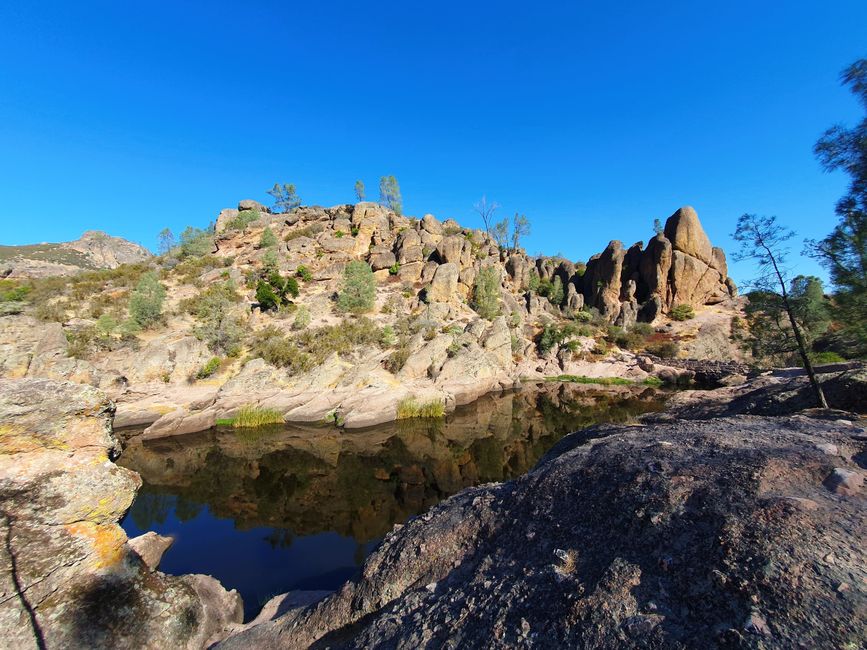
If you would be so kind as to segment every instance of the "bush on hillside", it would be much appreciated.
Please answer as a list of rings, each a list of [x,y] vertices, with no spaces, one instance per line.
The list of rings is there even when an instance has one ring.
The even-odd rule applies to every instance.
[[[491,267],[486,267],[479,270],[474,282],[472,299],[470,305],[481,317],[491,321],[500,314],[500,307],[499,303],[500,293],[500,286],[499,277],[495,269]]]
[[[192,257],[199,257],[210,254],[214,249],[214,235],[213,226],[203,230],[189,226],[180,234],[180,243],[179,250],[181,259]]]
[[[375,302],[376,289],[375,278],[371,267],[364,262],[355,260],[349,262],[344,271],[342,287],[338,295],[337,304],[341,311],[358,314],[372,310]]]
[[[263,231],[260,238],[259,245],[262,248],[269,248],[277,245],[278,241],[276,237],[270,227],[266,227]]]
[[[129,311],[131,320],[140,328],[147,328],[158,322],[162,314],[162,309],[166,294],[165,289],[159,281],[155,273],[149,272],[144,274],[130,296]]]
[[[694,318],[695,314],[693,307],[687,304],[679,304],[674,307],[669,314],[671,319],[677,321],[685,321]]]

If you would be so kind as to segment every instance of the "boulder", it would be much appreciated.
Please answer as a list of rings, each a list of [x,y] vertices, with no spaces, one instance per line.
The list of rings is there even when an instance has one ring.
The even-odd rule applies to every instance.
[[[383,269],[388,269],[396,263],[396,257],[392,251],[384,247],[377,247],[371,250],[369,258],[369,263],[372,269],[376,271]]]
[[[238,217],[239,211],[236,209],[229,208],[221,210],[217,218],[215,225],[215,232],[218,234],[224,232],[227,228],[228,224]]]
[[[426,291],[426,302],[448,302],[457,298],[457,287],[459,275],[459,269],[456,263],[446,263],[438,266],[435,272],[430,285]]]
[[[423,258],[423,250],[420,236],[416,231],[408,229],[401,232],[398,236],[395,246],[395,250],[398,262],[402,265],[411,262],[420,262]]]
[[[582,294],[578,292],[574,284],[570,282],[566,286],[566,307],[573,311],[577,311],[581,310],[584,304],[584,298]]]
[[[459,235],[450,235],[443,238],[436,247],[437,256],[442,263],[449,263],[462,264],[462,252],[467,242],[465,238]]]
[[[511,278],[516,287],[520,290],[526,289],[529,283],[530,275],[532,268],[530,261],[526,256],[517,254],[509,257],[505,264],[506,271]]]
[[[149,570],[153,571],[159,568],[160,562],[164,554],[172,544],[174,540],[170,537],[160,535],[151,531],[137,537],[127,540],[127,546],[139,556]]]
[[[677,210],[666,222],[664,229],[664,235],[671,242],[673,249],[687,255],[698,259],[710,267],[714,263],[713,248],[699,221],[697,214],[693,208],[688,205]]]
[[[245,199],[240,201],[237,208],[239,212],[241,211],[256,210],[260,212],[269,212],[269,209],[264,206],[260,203],[254,200],[249,199]]]
[[[429,233],[436,235],[443,235],[443,226],[432,214],[425,214],[421,220],[421,227]]]

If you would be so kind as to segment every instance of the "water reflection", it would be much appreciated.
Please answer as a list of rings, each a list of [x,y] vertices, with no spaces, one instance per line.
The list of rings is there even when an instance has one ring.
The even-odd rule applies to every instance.
[[[421,512],[467,486],[512,478],[529,470],[545,452],[566,433],[603,421],[623,421],[639,413],[661,409],[661,394],[651,389],[619,387],[611,389],[569,384],[539,384],[514,393],[487,396],[441,420],[397,422],[358,432],[315,426],[292,426],[243,431],[222,429],[153,441],[130,440],[119,463],[140,473],[145,482],[124,524],[130,537],[152,529],[178,538],[163,560],[163,571],[209,573],[242,592],[249,615],[267,596],[293,589],[333,589],[350,576],[366,555],[393,525]]]

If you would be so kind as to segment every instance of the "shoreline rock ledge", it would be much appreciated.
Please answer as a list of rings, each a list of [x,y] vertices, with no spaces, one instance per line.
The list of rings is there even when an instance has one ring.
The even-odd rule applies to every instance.
[[[101,391],[89,386],[45,379],[0,380],[0,534],[3,538],[0,565],[0,646],[14,648],[203,648],[226,634],[229,627],[242,621],[242,601],[235,591],[228,592],[214,579],[206,575],[168,576],[154,569],[167,544],[151,533],[130,543],[118,523],[130,506],[142,482],[136,473],[111,463],[121,449],[111,430],[113,407]],[[146,557],[146,562],[132,547],[137,547]]]

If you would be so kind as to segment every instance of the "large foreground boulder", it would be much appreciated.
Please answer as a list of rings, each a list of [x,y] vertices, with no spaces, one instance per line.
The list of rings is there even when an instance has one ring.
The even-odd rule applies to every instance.
[[[144,560],[129,544],[118,522],[130,506],[141,483],[138,475],[111,462],[121,449],[111,432],[111,405],[102,393],[91,387],[43,379],[0,379],[0,533],[5,543],[0,568],[0,626],[3,648],[201,648],[224,634],[230,625],[241,622],[242,604],[236,591],[228,592],[215,580],[207,576],[166,576],[147,564],[158,562],[158,554],[146,552]]]
[[[858,459],[863,459],[864,447],[850,425],[800,416],[777,418],[745,417],[598,428],[566,438],[536,470],[514,482],[466,490],[387,536],[365,564],[361,578],[314,605],[290,610],[229,637],[220,648],[384,647],[397,648],[439,647],[722,648],[863,647],[867,637],[867,566],[865,496]]]

